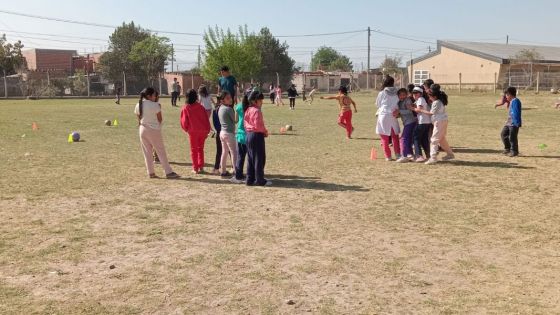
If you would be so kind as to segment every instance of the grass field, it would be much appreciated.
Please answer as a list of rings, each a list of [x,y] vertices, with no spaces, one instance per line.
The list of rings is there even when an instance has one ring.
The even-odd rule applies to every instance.
[[[185,178],[176,181],[147,179],[139,144],[132,98],[117,106],[110,100],[78,100],[0,101],[0,157],[2,161],[0,183],[0,313],[5,314],[497,314],[560,314],[560,112],[552,109],[553,96],[522,95],[525,123],[520,132],[520,158],[502,157],[499,135],[507,111],[492,109],[497,95],[451,95],[449,138],[458,160],[433,166],[369,160],[372,145],[380,146],[375,131],[373,95],[356,95],[359,113],[354,115],[355,139],[347,141],[341,128],[336,125],[337,107],[333,101],[316,101],[311,107],[299,101],[296,111],[265,105],[264,116],[273,135],[267,139],[267,175],[275,185],[265,188],[234,185],[210,175],[191,175],[187,139],[178,125],[179,110],[164,103],[165,141],[174,169]],[[78,130],[84,142],[68,144],[67,135]],[[215,150],[212,138],[206,145],[207,163],[212,161]],[[294,132],[279,136],[278,129],[292,123]],[[106,127],[102,122],[118,118],[120,127]],[[32,131],[31,122],[37,122],[40,130]]]

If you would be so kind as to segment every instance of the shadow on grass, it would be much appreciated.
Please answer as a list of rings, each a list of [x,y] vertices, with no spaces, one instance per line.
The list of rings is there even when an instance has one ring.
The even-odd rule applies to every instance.
[[[351,139],[358,140],[366,140],[371,141],[380,140],[380,138],[366,137],[355,137]]]
[[[471,148],[462,147],[453,147],[452,150],[456,153],[469,153],[488,154],[497,154],[502,152],[502,150],[492,149]]]
[[[560,156],[556,156],[552,155],[548,156],[543,155],[539,156],[521,155],[520,155],[519,158],[534,158],[551,159],[560,159]]]
[[[370,191],[370,190],[361,186],[353,185],[346,185],[331,183],[327,183],[319,182],[320,178],[314,177],[303,177],[288,175],[266,175],[273,183],[272,187],[289,188],[307,189],[311,190],[332,191],[343,191],[366,192]]]
[[[192,166],[192,163],[188,162],[169,162],[170,165],[172,165],[188,167]],[[213,168],[215,164],[205,163],[204,167],[208,167]]]
[[[445,165],[462,166],[478,167],[489,168],[505,168],[526,169],[535,169],[535,167],[533,167],[521,166],[516,163],[498,162],[494,162],[472,161],[467,161],[453,160],[455,161],[446,162]]]

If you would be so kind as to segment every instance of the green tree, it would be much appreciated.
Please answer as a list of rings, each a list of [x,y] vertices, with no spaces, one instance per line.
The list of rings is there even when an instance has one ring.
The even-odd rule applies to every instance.
[[[384,74],[388,75],[392,75],[401,71],[400,66],[400,65],[402,61],[402,57],[396,56],[392,57],[386,57],[382,62],[380,65],[380,68]]]
[[[319,48],[317,52],[313,56],[311,66],[312,70],[337,71],[352,71],[353,67],[352,63],[347,56],[343,55],[334,49],[330,47],[323,46]]]
[[[255,77],[256,80],[262,83],[269,82],[274,82],[276,85],[277,73],[281,84],[285,86],[291,82],[293,74],[295,70],[295,62],[288,54],[288,50],[289,46],[285,42],[280,44],[280,41],[273,36],[269,29],[265,27],[261,29],[258,34],[251,34],[248,39],[249,43],[255,46],[260,53],[262,62],[262,67],[260,72]]]
[[[229,66],[233,74],[239,82],[248,81],[257,76],[260,72],[262,68],[262,58],[257,48],[249,39],[249,34],[246,27],[240,27],[238,35],[233,33],[229,30],[225,31],[217,27],[209,28],[205,33],[203,38],[205,43],[206,49],[204,56],[204,63],[201,70],[203,76],[206,80],[214,82],[218,79],[220,68],[225,65]]]
[[[82,96],[87,95],[87,78],[86,78],[84,70],[76,70],[73,77],[70,80],[70,86],[72,90],[74,95],[77,95]]]
[[[166,60],[172,55],[172,48],[169,43],[169,39],[165,37],[160,37],[155,35],[151,35],[143,40],[135,43],[132,48],[129,57],[131,61],[139,65],[139,68],[146,79],[153,85],[154,81],[158,79],[159,75],[163,70],[166,64]]]
[[[12,44],[7,42],[6,34],[3,34],[0,38],[0,73],[3,74],[4,70],[6,75],[11,75],[16,73],[20,70],[26,67],[26,61],[21,52],[24,45],[19,41]]]

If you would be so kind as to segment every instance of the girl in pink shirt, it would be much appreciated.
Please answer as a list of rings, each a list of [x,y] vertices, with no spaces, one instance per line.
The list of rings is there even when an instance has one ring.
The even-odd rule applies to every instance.
[[[265,138],[268,137],[268,131],[265,126],[261,109],[263,102],[264,96],[261,91],[255,90],[249,94],[247,101],[243,101],[244,119],[244,125],[246,133],[247,150],[248,155],[247,172],[247,180],[246,184],[249,186],[270,186],[272,183],[264,177],[264,169],[266,161]]]

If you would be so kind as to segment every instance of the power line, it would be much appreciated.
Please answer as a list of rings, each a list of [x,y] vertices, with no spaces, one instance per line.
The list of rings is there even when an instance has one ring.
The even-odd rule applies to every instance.
[[[415,39],[402,35],[390,33],[379,30],[376,30],[372,29],[372,33],[373,32],[387,36],[393,37],[406,40],[424,43],[431,44],[435,44],[435,42],[431,42],[417,39]]]
[[[40,33],[32,32],[26,32],[20,31],[6,30],[0,29],[0,32],[4,32],[18,34],[22,34],[37,35],[44,36],[61,37],[77,39],[91,40],[100,41],[108,41],[108,39],[94,38],[89,37],[71,36],[72,35],[54,34]]]
[[[21,16],[31,18],[46,20],[60,22],[97,27],[109,28],[114,29],[118,27],[114,25],[103,24],[88,22],[84,22],[66,19],[50,17],[35,15],[24,13],[6,10],[0,9],[0,13],[4,13],[5,14]],[[202,36],[202,34],[196,33],[191,33],[170,31],[166,31],[150,29],[146,29],[147,31],[155,33],[172,34],[181,35],[198,36]]]
[[[274,35],[274,37],[283,38],[287,38],[306,37],[310,37],[327,36],[338,35],[356,33],[360,33],[368,31],[366,30],[356,30],[354,31],[337,32],[329,33],[307,34],[293,35]]]

